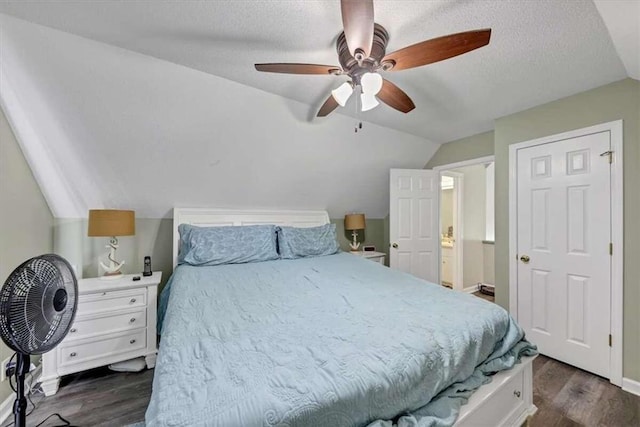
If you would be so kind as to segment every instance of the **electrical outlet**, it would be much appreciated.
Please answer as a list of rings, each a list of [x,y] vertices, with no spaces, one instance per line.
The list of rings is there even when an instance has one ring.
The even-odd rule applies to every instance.
[[[6,369],[8,364],[11,359],[11,355],[4,360],[2,362],[0,366],[0,382],[2,382],[6,380],[7,379],[6,374]]]

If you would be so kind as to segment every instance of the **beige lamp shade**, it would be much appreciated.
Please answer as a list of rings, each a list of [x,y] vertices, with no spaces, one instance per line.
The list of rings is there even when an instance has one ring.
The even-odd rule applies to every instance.
[[[365,229],[365,214],[345,214],[344,225],[346,230],[361,230]]]
[[[88,237],[95,237],[129,236],[135,234],[135,212],[131,210],[90,210],[88,224]]]

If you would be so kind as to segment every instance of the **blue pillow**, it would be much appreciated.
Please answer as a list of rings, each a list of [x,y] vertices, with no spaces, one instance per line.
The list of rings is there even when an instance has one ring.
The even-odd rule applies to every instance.
[[[278,238],[278,245],[280,257],[284,259],[293,259],[305,257],[323,256],[337,253],[339,249],[336,236],[336,228],[335,224],[327,224],[322,226],[306,228],[300,228],[283,226],[277,228]]]
[[[186,224],[181,224],[178,229],[180,234],[180,246],[178,258],[178,264],[187,264],[196,266],[230,264],[266,261],[278,259],[276,239],[276,225],[270,225],[203,227],[198,227]]]

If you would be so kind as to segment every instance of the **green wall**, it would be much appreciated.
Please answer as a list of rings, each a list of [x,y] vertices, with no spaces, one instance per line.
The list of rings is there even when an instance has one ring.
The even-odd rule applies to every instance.
[[[495,154],[496,173],[495,202],[496,209],[495,268],[496,302],[507,309],[509,304],[509,234],[508,225],[509,203],[508,193],[509,165],[509,145],[538,138],[620,119],[624,121],[624,252],[624,377],[640,381],[640,314],[638,310],[640,303],[640,264],[637,260],[640,249],[640,138],[640,82],[632,79],[625,79],[620,81],[497,119],[494,132],[483,133],[442,145],[426,167],[431,167]],[[493,147],[487,142],[493,137]]]
[[[626,79],[498,119],[495,123],[496,189],[496,239],[495,243],[496,275],[496,301],[504,307],[508,307],[509,247],[508,217],[509,209],[508,189],[509,169],[509,145],[542,137],[616,120],[623,119],[624,125],[624,244],[624,376],[640,381],[640,314],[638,310],[640,303],[640,264],[637,259],[640,252],[640,151],[640,82],[632,79]]]
[[[151,256],[153,271],[163,271],[162,287],[167,280],[172,271],[172,232],[173,223],[172,219],[156,219],[136,218],[136,232],[135,236],[120,237],[117,258],[126,262],[121,271],[127,274],[142,272],[144,256]],[[53,232],[54,246],[54,252],[64,257],[76,268],[79,278],[97,277],[99,260],[104,260],[107,251],[106,246],[108,238],[87,237],[87,219],[55,219]]]
[[[374,245],[377,251],[387,253],[388,244],[385,245],[385,241],[388,241],[388,227],[385,235],[385,219],[374,219],[366,218],[366,230],[358,232],[358,240],[361,244],[360,250],[362,247],[362,242],[366,245]],[[347,251],[351,250],[349,244],[352,239],[351,232],[344,230],[344,218],[338,219],[330,219],[332,223],[336,224],[336,230],[340,246],[342,250]],[[388,263],[387,256],[384,261]]]
[[[163,272],[162,288],[173,270],[172,265],[172,243],[173,219],[160,219],[136,218],[136,236],[123,237],[119,238],[120,246],[117,252],[117,258],[126,262],[123,268],[123,273],[136,273],[142,271],[144,255],[151,256],[153,270]],[[76,268],[79,277],[96,277],[98,273],[98,263],[107,253],[105,246],[107,242],[106,238],[87,237],[87,219],[56,219],[53,228],[53,251],[63,256]],[[364,243],[374,245],[378,251],[385,252],[384,219],[367,219],[364,234]],[[343,218],[330,220],[335,224],[339,243],[342,250],[349,251],[350,232],[345,232]],[[359,241],[362,241],[362,232],[360,232]]]
[[[441,145],[434,155],[425,166],[426,170],[434,167],[492,155],[494,154],[494,132],[491,131],[464,138]]]
[[[11,272],[21,263],[30,257],[52,252],[53,247],[52,238],[53,217],[47,204],[14,136],[10,126],[2,110],[0,111],[0,279],[3,283]],[[0,384],[0,402],[4,401],[12,393],[7,380]],[[14,352],[0,342],[0,361],[6,359]],[[37,358],[33,358],[32,362],[37,363]]]

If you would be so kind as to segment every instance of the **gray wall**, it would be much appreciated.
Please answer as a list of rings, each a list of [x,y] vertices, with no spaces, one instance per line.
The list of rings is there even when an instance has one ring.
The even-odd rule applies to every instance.
[[[485,237],[486,197],[486,173],[484,165],[479,164],[453,170],[464,175],[463,186],[463,287],[467,288],[484,281],[483,241]]]
[[[640,82],[633,79],[625,79],[620,81],[497,119],[495,123],[494,146],[489,148],[487,141],[493,133],[480,134],[443,145],[426,166],[430,167],[495,154],[496,173],[495,196],[496,215],[495,268],[496,302],[507,309],[509,301],[508,276],[509,249],[508,216],[509,203],[508,194],[509,163],[508,152],[510,144],[516,143],[620,119],[624,121],[624,245],[624,377],[640,381],[640,314],[637,308],[640,304],[640,264],[637,260],[640,249],[640,176]]]
[[[0,279],[2,284],[10,273],[21,263],[30,257],[52,252],[53,247],[52,238],[53,217],[24,157],[2,110],[0,110]],[[7,380],[0,384],[0,403],[12,393]],[[9,348],[0,343],[0,360],[4,360],[13,353]]]
[[[441,225],[440,234],[448,234],[448,226],[454,226],[453,221],[453,189],[446,189],[441,191],[440,210],[441,221]]]

